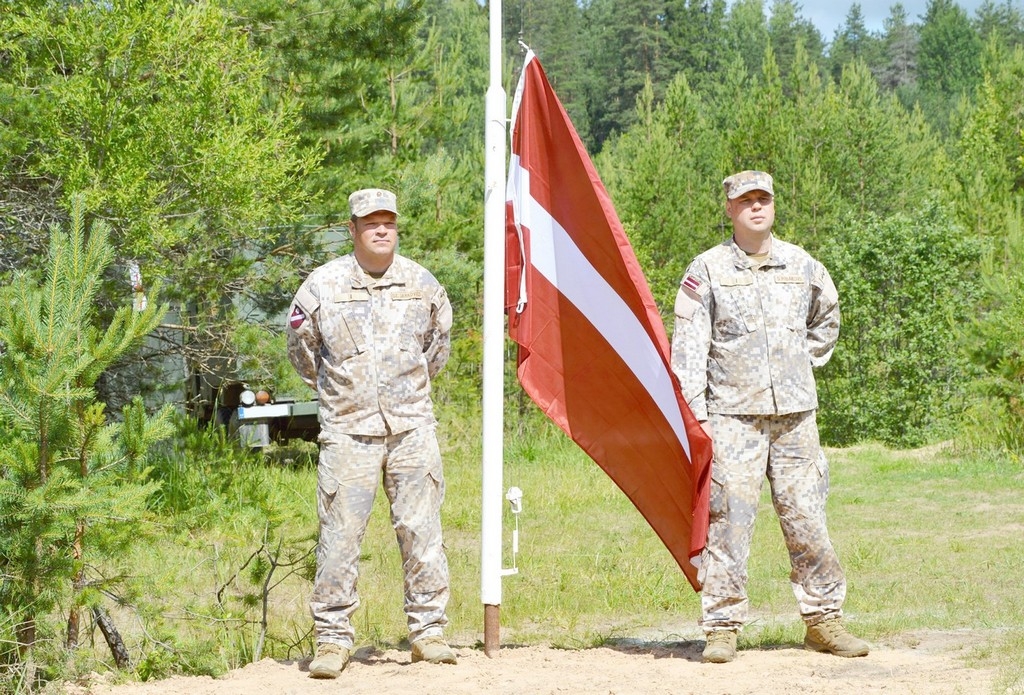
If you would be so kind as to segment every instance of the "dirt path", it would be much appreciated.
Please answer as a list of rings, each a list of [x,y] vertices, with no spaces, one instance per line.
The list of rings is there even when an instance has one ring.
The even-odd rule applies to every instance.
[[[338,681],[310,680],[307,670],[308,661],[278,661],[266,659],[215,679],[204,677],[178,677],[151,683],[113,685],[98,680],[87,686],[68,686],[67,695],[229,695],[244,694],[303,695],[322,693],[412,695],[439,693],[446,695],[664,694],[735,695],[837,695],[841,694],[928,695],[992,693],[995,671],[968,667],[966,656],[979,637],[975,632],[912,632],[888,644],[876,644],[867,658],[846,659],[808,652],[796,645],[764,650],[741,650],[735,663],[717,665],[700,663],[701,641],[639,643],[581,650],[504,646],[494,660],[475,648],[455,645],[461,662],[455,667],[410,663],[409,651],[360,649]]]

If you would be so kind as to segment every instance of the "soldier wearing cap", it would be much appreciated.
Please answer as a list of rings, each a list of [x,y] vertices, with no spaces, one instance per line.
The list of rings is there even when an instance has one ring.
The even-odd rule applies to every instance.
[[[403,563],[406,613],[413,661],[455,664],[456,656],[443,637],[449,593],[448,565],[442,544],[440,514],[445,488],[430,391],[431,381],[449,359],[452,309],[444,289],[428,270],[395,252],[398,241],[396,196],[384,189],[363,189],[350,195],[352,252],[313,270],[302,284],[291,305],[287,327],[289,357],[297,372],[318,394],[320,423],[317,502],[320,528],[316,574],[310,605],[317,644],[309,675],[318,678],[337,678],[346,665],[355,640],[351,617],[359,604],[356,588],[361,543],[381,478],[388,499]]]
[[[820,445],[816,424],[817,394],[812,370],[828,362],[838,339],[840,320],[837,290],[825,267],[803,250],[774,236],[775,201],[772,176],[762,171],[744,171],[725,178],[726,211],[733,225],[732,238],[701,254],[689,265],[677,293],[671,363],[692,411],[713,441],[709,536],[701,559],[702,615],[700,623],[708,637],[703,660],[722,664],[736,658],[736,635],[747,620],[746,566],[763,479],[767,477],[790,557],[792,586],[806,630],[805,648],[850,657],[867,655],[869,644],[847,633],[841,618],[847,583],[826,527],[825,508],[828,490],[828,465]]]

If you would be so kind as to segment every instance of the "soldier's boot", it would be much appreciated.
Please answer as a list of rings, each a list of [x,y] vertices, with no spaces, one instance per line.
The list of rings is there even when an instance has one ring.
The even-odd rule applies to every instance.
[[[707,634],[706,645],[702,655],[704,662],[713,663],[725,663],[733,661],[737,654],[737,630],[715,630]]]
[[[340,645],[332,643],[319,643],[316,647],[316,657],[309,665],[309,673],[311,678],[331,679],[338,678],[349,661],[350,650]]]
[[[424,661],[434,664],[456,664],[457,660],[454,652],[442,637],[426,637],[412,643],[411,647],[413,663]]]
[[[804,642],[805,649],[820,652],[824,652],[843,657],[858,657],[867,655],[869,651],[869,646],[867,642],[848,633],[840,618],[832,618],[808,627]]]

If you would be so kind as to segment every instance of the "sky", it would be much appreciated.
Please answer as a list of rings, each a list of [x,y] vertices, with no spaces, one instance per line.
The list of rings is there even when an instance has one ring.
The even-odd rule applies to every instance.
[[[818,29],[826,41],[830,41],[834,38],[836,31],[844,22],[854,0],[797,0],[802,7],[801,16],[811,21]],[[861,11],[867,29],[872,32],[882,32],[884,20],[889,16],[891,8],[898,0],[860,0]],[[910,23],[919,23],[926,10],[928,0],[901,0]],[[965,10],[969,17],[973,18],[977,8],[982,4],[983,0],[956,0],[956,4]],[[1021,8],[1021,0],[1013,0],[1012,4],[1016,7]],[[1006,0],[994,0],[996,5],[1002,5]],[[766,7],[770,7],[770,2],[766,2]]]

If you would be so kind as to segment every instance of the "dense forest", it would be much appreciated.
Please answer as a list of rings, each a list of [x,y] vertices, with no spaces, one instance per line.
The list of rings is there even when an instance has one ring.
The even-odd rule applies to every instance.
[[[17,662],[35,639],[36,624],[73,585],[76,606],[97,605],[81,553],[87,539],[113,554],[133,541],[133,526],[156,490],[145,461],[152,446],[172,433],[184,373],[230,372],[283,393],[302,388],[284,357],[282,312],[304,275],[328,257],[346,252],[347,193],[364,186],[388,186],[400,195],[402,252],[431,268],[448,289],[456,312],[453,356],[435,391],[448,411],[479,418],[483,225],[484,99],[488,72],[487,9],[475,0],[22,0],[0,2],[0,604],[16,618],[0,650],[0,662]],[[834,37],[823,37],[793,0],[635,0],[518,0],[504,5],[504,87],[512,92],[526,44],[535,51],[598,166],[668,325],[678,281],[691,257],[728,236],[720,180],[741,168],[765,169],[776,177],[779,237],[801,244],[826,263],[840,290],[844,329],[834,359],[819,375],[822,438],[834,447],[872,440],[904,448],[945,441],[1019,461],[1024,445],[1024,19],[1016,4],[986,2],[971,16],[951,0],[931,0],[919,22],[895,3],[881,32],[867,32],[859,4],[852,4]],[[70,608],[66,647],[76,645],[80,608]],[[526,418],[534,416],[511,378],[505,388]]]
[[[537,53],[596,162],[665,314],[687,260],[726,235],[718,184],[729,171],[756,166],[773,172],[779,183],[779,235],[808,247],[829,264],[843,294],[844,332],[835,361],[822,373],[823,431],[832,445],[876,438],[895,445],[915,445],[969,431],[971,440],[1019,448],[1022,386],[1019,273],[1012,259],[1020,238],[1024,20],[1015,5],[984,3],[972,17],[950,0],[932,0],[917,24],[895,3],[881,33],[867,32],[859,5],[853,4],[833,37],[823,37],[792,0],[701,1],[523,0],[505,5],[506,87],[511,92],[526,43]],[[367,3],[363,0],[90,2],[28,0],[4,5],[0,30],[0,162],[0,274],[35,273],[51,227],[66,221],[76,195],[84,201],[86,218],[109,224],[115,257],[98,298],[101,319],[132,293],[131,267],[147,286],[158,281],[171,313],[143,348],[105,371],[96,386],[113,404],[169,386],[164,356],[175,355],[201,371],[228,362],[245,377],[285,390],[299,388],[280,358],[279,313],[304,272],[343,248],[346,193],[364,185],[391,186],[403,199],[403,250],[433,268],[450,289],[458,310],[457,367],[441,387],[445,397],[473,403],[478,385],[482,214],[482,114],[487,72],[487,8],[472,0]]]
[[[859,5],[852,4],[834,37],[823,37],[792,0],[695,1],[523,0],[505,4],[505,88],[511,92],[526,43],[537,53],[605,180],[666,318],[679,276],[691,256],[726,236],[718,183],[730,171],[756,166],[773,172],[779,183],[779,235],[806,246],[829,264],[843,294],[844,332],[835,360],[821,375],[823,431],[832,445],[872,439],[906,447],[965,433],[972,442],[1020,449],[1022,382],[1020,273],[1014,261],[1020,241],[1024,20],[1016,5],[984,3],[972,17],[950,0],[932,0],[918,23],[895,3],[881,33],[867,32]],[[103,373],[96,386],[111,404],[181,384],[162,357],[177,356],[201,372],[228,363],[244,377],[285,391],[299,388],[281,356],[279,313],[302,275],[330,254],[343,252],[346,193],[364,185],[391,186],[402,197],[403,251],[437,270],[459,310],[455,367],[440,387],[445,398],[475,403],[478,386],[482,233],[483,99],[487,76],[487,8],[472,0],[369,3],[363,0],[87,2],[27,0],[4,4],[0,18],[0,237],[0,274],[35,273],[52,225],[66,222],[75,196],[82,198],[86,219],[107,223],[115,255],[97,299],[101,320],[132,292],[131,268],[147,287],[158,282],[170,312],[150,341]]]

